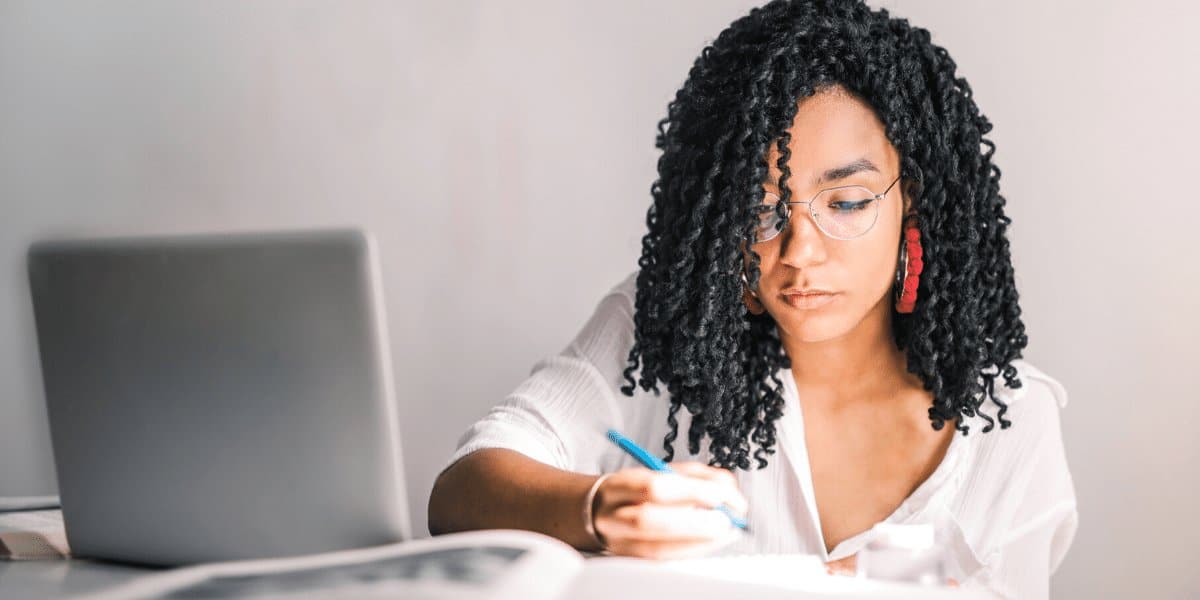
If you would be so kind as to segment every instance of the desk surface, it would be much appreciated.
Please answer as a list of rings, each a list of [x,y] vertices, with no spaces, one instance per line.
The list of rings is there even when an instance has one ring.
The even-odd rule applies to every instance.
[[[0,598],[68,598],[78,595],[103,591],[153,571],[138,568],[87,560],[73,560],[0,562]],[[826,594],[776,588],[755,590],[754,596],[759,600],[811,598],[836,598],[840,600],[866,597],[923,600],[933,597],[948,597],[966,600],[980,597],[964,590],[960,595],[948,590],[931,594],[913,594],[911,587],[893,592],[881,591],[882,595],[857,593],[850,590]],[[674,591],[695,600],[708,598],[724,600],[738,596],[739,587],[736,583],[695,578],[692,582],[676,580]],[[611,600],[611,594],[600,590],[611,590],[612,581],[597,581],[607,577],[603,570],[591,571],[585,570],[565,596],[578,600]],[[655,583],[651,574],[624,573],[622,577],[630,592],[623,596],[624,600],[660,599],[663,591]]]
[[[0,561],[0,598],[67,598],[77,595],[102,591],[152,571],[138,568],[86,560],[41,560],[37,561]]]
[[[79,559],[52,559],[45,560],[11,561],[0,560],[0,598],[68,598],[79,595],[101,592],[148,574],[159,573],[161,569],[144,568],[116,563]],[[842,600],[865,597],[906,598],[950,597],[963,599],[979,597],[965,590],[955,593],[950,590],[915,590],[909,586],[891,587],[870,581],[873,593],[855,593],[853,581],[846,581],[846,589],[836,593],[814,593],[782,588],[758,588],[753,594],[761,600],[776,598],[837,598]],[[616,578],[627,592],[622,594],[624,600],[661,598],[662,577],[649,564],[646,569],[623,569]],[[676,592],[687,590],[687,595],[695,599],[737,597],[745,584],[698,577],[681,579],[677,577],[671,580]],[[604,568],[584,570],[564,596],[572,598],[608,600],[611,596],[615,576]],[[15,530],[6,526],[0,512],[0,532]]]

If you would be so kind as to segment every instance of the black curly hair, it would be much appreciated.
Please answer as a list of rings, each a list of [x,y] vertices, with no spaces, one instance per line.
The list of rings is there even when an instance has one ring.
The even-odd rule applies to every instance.
[[[750,470],[751,441],[758,469],[764,468],[776,442],[775,424],[785,408],[779,369],[791,367],[770,314],[750,315],[742,301],[743,240],[753,239],[756,219],[750,208],[761,206],[769,143],[777,146],[782,179],[789,178],[789,130],[798,109],[798,100],[837,85],[872,106],[901,158],[901,170],[922,229],[924,261],[916,308],[911,314],[893,313],[892,329],[897,345],[907,353],[907,370],[919,376],[934,399],[928,412],[934,431],[953,418],[957,431],[969,433],[963,418],[979,414],[988,433],[996,422],[979,409],[987,397],[1000,407],[996,415],[1002,430],[1012,424],[1004,416],[1007,406],[993,395],[995,377],[1002,375],[1009,389],[1022,386],[1013,363],[1027,344],[1006,235],[1005,199],[999,193],[1000,170],[991,162],[995,144],[983,137],[993,126],[974,103],[970,87],[945,49],[931,42],[930,32],[856,0],[775,0],[737,19],[702,51],[658,126],[656,147],[661,150],[640,256],[634,319],[635,334],[621,391],[631,396],[636,386],[659,393],[663,382],[671,395],[665,460],[673,459],[680,406],[692,415],[687,448],[696,455],[703,435],[709,435],[713,465]],[[758,254],[751,252],[746,275],[754,288],[760,276]],[[781,184],[782,200],[788,200],[789,189]]]

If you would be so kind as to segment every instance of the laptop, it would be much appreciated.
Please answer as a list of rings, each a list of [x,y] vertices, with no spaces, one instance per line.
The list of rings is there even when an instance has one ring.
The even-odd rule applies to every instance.
[[[73,555],[165,566],[202,562],[297,555],[392,543],[411,538],[377,254],[372,238],[360,229],[40,241],[30,247],[27,260],[50,429],[66,535]]]

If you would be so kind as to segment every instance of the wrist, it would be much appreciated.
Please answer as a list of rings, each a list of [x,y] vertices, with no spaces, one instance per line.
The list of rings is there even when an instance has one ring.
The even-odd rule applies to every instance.
[[[582,509],[583,522],[586,533],[594,548],[604,551],[607,551],[607,544],[603,537],[595,528],[595,505],[598,499],[597,495],[600,487],[610,474],[602,474],[593,482],[584,498]]]

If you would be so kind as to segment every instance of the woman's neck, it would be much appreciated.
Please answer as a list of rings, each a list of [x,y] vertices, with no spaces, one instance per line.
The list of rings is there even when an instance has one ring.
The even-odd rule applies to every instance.
[[[801,397],[822,398],[827,402],[843,402],[889,397],[906,388],[920,385],[919,379],[907,372],[905,355],[895,344],[892,330],[890,306],[885,299],[875,306],[855,328],[842,337],[818,342],[806,342],[793,338],[780,330],[781,342],[791,362],[791,370]]]

